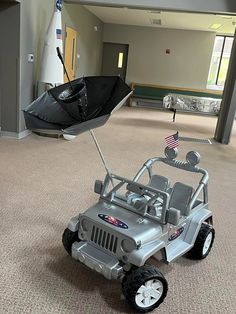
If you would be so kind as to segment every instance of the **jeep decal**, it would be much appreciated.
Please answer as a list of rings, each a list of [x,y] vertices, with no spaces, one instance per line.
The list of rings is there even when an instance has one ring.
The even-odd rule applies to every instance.
[[[125,223],[114,217],[107,215],[102,214],[98,214],[98,217],[104,221],[108,223],[113,225],[113,226],[125,229],[128,229],[128,227]]]
[[[182,227],[178,229],[169,237],[168,241],[172,241],[176,239],[181,235],[184,230],[184,227]]]

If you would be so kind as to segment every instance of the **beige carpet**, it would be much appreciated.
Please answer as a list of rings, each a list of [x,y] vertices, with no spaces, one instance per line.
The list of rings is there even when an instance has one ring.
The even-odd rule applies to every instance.
[[[96,202],[97,197],[93,192],[94,179],[103,179],[105,173],[90,136],[87,132],[71,142],[32,135],[20,141],[0,138],[0,240],[0,313],[78,313],[82,314],[99,313],[133,313],[121,296],[120,283],[108,281],[99,275],[88,270],[70,258],[63,249],[61,242],[61,236],[69,218]],[[164,303],[154,313],[163,313],[196,314],[235,313],[236,280],[235,276],[236,248],[236,129],[231,142],[227,147],[219,144],[207,145],[181,141],[179,157],[183,158],[188,151],[194,149],[199,151],[202,157],[201,165],[209,170],[210,177],[209,190],[210,206],[214,212],[214,220],[216,232],[215,244],[208,258],[200,262],[194,262],[182,257],[175,263],[168,265],[156,263],[169,281],[169,291]],[[163,154],[164,144],[164,137],[179,129],[181,136],[204,138],[213,137],[216,118],[177,114],[177,123],[171,123],[171,113],[152,110],[125,108],[116,113],[107,125],[97,130],[96,133],[111,168],[114,172],[131,178],[146,159]],[[179,181],[193,181],[192,176],[178,172]],[[176,177],[171,169],[164,169],[175,181]]]

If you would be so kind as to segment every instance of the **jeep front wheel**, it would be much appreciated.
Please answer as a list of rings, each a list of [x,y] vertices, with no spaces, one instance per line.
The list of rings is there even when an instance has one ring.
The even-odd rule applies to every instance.
[[[72,245],[75,241],[79,242],[78,235],[78,231],[74,232],[70,230],[67,227],[64,231],[63,235],[62,236],[62,242],[65,249],[68,253],[70,255],[71,255],[71,251]]]
[[[194,245],[192,249],[188,252],[187,256],[191,259],[199,260],[202,259],[206,258],[210,251],[214,242],[215,232],[214,228],[211,225],[204,223],[201,226],[200,230],[197,237]]]
[[[163,301],[167,294],[168,288],[168,284],[162,273],[157,270],[154,266],[146,265],[139,268],[136,268],[127,273],[123,280],[122,285],[122,289],[123,293],[127,300],[134,309],[139,312],[143,313],[151,311],[159,306]]]

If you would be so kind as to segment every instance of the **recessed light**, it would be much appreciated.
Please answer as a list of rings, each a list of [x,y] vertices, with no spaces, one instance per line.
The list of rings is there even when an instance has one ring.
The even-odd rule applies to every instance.
[[[219,29],[219,28],[223,25],[219,23],[215,23],[213,24],[208,28],[215,30]]]
[[[149,10],[151,11],[147,11],[148,13],[155,14],[161,14],[161,11]]]
[[[223,15],[219,16],[223,19],[230,20],[232,20],[232,16]]]

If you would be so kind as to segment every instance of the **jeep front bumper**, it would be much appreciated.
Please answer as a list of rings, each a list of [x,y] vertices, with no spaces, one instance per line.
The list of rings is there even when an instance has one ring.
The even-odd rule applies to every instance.
[[[85,265],[91,269],[101,274],[108,279],[112,279],[119,280],[123,273],[123,269],[120,265],[119,260],[110,255],[94,246],[87,242],[82,241],[73,243],[72,248],[72,257]]]

